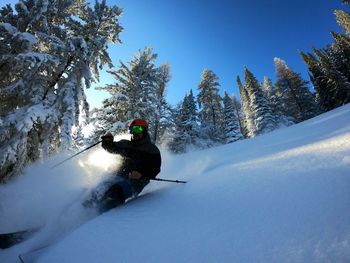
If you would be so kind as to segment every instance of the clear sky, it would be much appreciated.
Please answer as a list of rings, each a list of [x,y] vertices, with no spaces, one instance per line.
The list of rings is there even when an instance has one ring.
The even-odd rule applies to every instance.
[[[225,89],[231,95],[234,91],[238,97],[237,85],[235,80],[237,75],[243,76],[243,70],[245,65],[251,70],[258,80],[262,81],[264,76],[268,76],[274,80],[275,74],[273,58],[278,57],[286,61],[289,66],[308,80],[307,69],[298,53],[298,49],[304,51],[311,51],[312,47],[321,48],[332,42],[330,31],[340,32],[341,28],[337,24],[333,13],[335,9],[344,9],[348,7],[341,4],[341,0],[252,0],[248,1],[240,0],[135,0],[107,0],[107,5],[116,5],[122,7],[124,11],[120,21],[125,30],[119,35],[123,44],[110,46],[110,54],[115,66],[119,66],[119,60],[125,62],[130,61],[133,55],[140,49],[151,46],[158,55],[157,65],[166,62],[170,64],[172,77],[167,89],[167,99],[171,104],[175,104],[183,99],[184,95],[191,89],[197,94],[198,85],[203,69],[207,68],[212,70],[218,75],[221,86],[221,96]],[[87,94],[91,107],[99,106],[101,99],[105,97],[103,92],[90,89]],[[103,72],[100,85],[114,80]],[[17,2],[14,0],[4,0],[9,3]]]

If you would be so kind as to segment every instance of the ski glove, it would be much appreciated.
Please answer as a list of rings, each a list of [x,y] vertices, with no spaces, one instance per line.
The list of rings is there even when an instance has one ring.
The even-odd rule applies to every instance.
[[[113,136],[110,132],[107,132],[105,135],[101,136],[102,141],[105,142],[113,142],[114,137]]]

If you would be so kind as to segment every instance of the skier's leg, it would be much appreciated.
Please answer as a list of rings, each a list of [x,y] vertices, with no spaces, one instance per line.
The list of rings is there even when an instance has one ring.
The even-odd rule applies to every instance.
[[[91,191],[84,202],[83,201],[83,206],[89,208],[97,208],[101,202],[101,200],[109,188],[121,179],[117,177],[114,176],[110,178],[104,181],[103,181],[93,189]]]
[[[99,211],[102,213],[114,208],[124,203],[125,201],[125,197],[123,191],[123,189],[119,183],[115,183],[117,184],[112,185],[104,194],[100,202],[99,207]]]

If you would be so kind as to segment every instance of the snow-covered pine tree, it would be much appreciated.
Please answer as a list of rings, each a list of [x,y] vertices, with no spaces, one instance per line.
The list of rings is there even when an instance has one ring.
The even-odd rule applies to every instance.
[[[342,105],[350,102],[350,38],[350,13],[344,10],[336,10],[335,12],[337,23],[344,28],[345,33],[341,34],[332,32],[331,33],[335,42],[332,45],[327,47],[327,51],[331,59],[331,63],[333,64],[333,71],[337,71],[339,75],[339,82],[340,89],[335,92],[331,87],[333,93],[336,93],[336,106]],[[350,0],[342,0],[343,4],[350,6]]]
[[[332,45],[328,47],[328,53],[330,57],[333,68],[339,75],[340,81],[345,81],[343,89],[338,91],[337,100],[337,105],[343,105],[350,102],[350,37],[349,33],[344,35],[342,34],[332,33],[334,41]]]
[[[242,106],[243,114],[244,116],[242,124],[243,128],[243,134],[245,138],[252,137],[253,137],[256,132],[256,129],[252,111],[251,110],[250,103],[250,99],[247,91],[243,85],[241,81],[239,76],[237,76],[237,82],[239,90]]]
[[[328,46],[327,51],[329,55],[333,58],[334,64],[337,70],[343,74],[349,81],[350,79],[350,37],[347,33],[346,35],[331,32],[334,42],[331,46]]]
[[[323,90],[318,93],[322,96],[320,100],[324,109],[327,111],[343,105],[350,101],[350,83],[347,77],[338,69],[336,57],[328,50],[321,50],[313,49],[320,63],[322,75],[324,76],[322,85],[318,87]]]
[[[83,132],[83,125],[79,125],[78,127],[74,127],[72,134],[72,140],[73,142],[71,148],[77,151],[78,151],[82,150],[86,144]]]
[[[309,119],[317,114],[317,108],[313,99],[313,95],[312,94],[307,86],[308,82],[302,79],[300,75],[288,67],[285,61],[284,61],[279,58],[274,58],[274,60],[276,71],[276,82],[275,87],[279,90],[284,111],[285,115],[293,118],[295,122],[300,122]]]
[[[157,86],[156,90],[157,102],[158,102],[157,107],[157,115],[159,115],[155,118],[154,125],[154,135],[153,142],[157,143],[161,142],[163,136],[167,137],[168,132],[173,129],[174,124],[172,122],[172,110],[170,106],[167,102],[165,97],[166,95],[166,87],[170,79],[170,64],[164,64],[159,67],[157,77]]]
[[[219,84],[217,75],[211,70],[205,69],[202,74],[200,82],[198,86],[199,90],[198,98],[198,102],[200,110],[199,114],[200,118],[201,126],[201,133],[204,139],[208,139],[215,143],[223,143],[225,138],[224,133],[224,129],[223,108],[221,104],[222,100],[219,94]]]
[[[108,8],[103,0],[101,4],[96,2],[95,8],[91,9],[85,1],[31,0],[21,0],[15,6],[16,12],[8,5],[0,10],[0,29],[1,33],[0,44],[0,77],[1,93],[0,114],[2,125],[0,129],[1,154],[0,163],[0,180],[5,181],[11,177],[20,173],[24,166],[28,163],[57,150],[59,146],[65,148],[70,147],[72,127],[79,124],[78,120],[81,113],[88,110],[85,94],[83,88],[88,87],[93,78],[90,69],[97,75],[96,68],[101,67],[108,62],[107,44],[112,41],[119,42],[118,35],[121,30],[117,20],[121,13],[118,7]]]
[[[244,125],[244,114],[242,108],[242,106],[240,102],[237,98],[235,94],[233,93],[231,97],[232,103],[236,117],[237,115],[238,117],[240,128],[241,133],[245,139],[245,137],[246,133]]]
[[[313,49],[313,50],[317,57],[309,53],[300,52],[302,58],[308,67],[310,78],[316,90],[316,98],[322,110],[328,111],[344,104],[350,102],[350,40],[349,32],[350,28],[350,16],[348,12],[341,10],[336,10],[335,13],[337,21],[345,30],[345,34],[331,33],[335,42],[323,49]],[[349,0],[344,0],[343,3],[349,5]]]
[[[266,98],[269,100],[270,104],[272,104],[273,98],[275,96],[275,92],[274,87],[270,78],[266,76],[264,76],[263,83],[262,81],[261,88],[264,93]]]
[[[279,126],[289,126],[293,124],[294,124],[293,119],[285,115],[284,111],[283,106],[282,96],[280,92],[277,92],[277,91],[273,85],[271,80],[269,77],[265,76],[263,82],[261,86],[264,93],[267,99],[268,99],[269,105],[276,120],[276,124]]]
[[[236,113],[233,105],[232,100],[229,96],[225,90],[223,99],[224,111],[224,124],[225,130],[224,128],[225,133],[225,137],[226,143],[230,143],[238,140],[243,139],[243,136],[240,129],[239,119]]]
[[[166,87],[171,78],[170,69],[170,64],[163,64],[158,68],[157,81],[157,97],[159,104],[158,103],[157,113],[160,119],[156,119],[155,122],[154,142],[167,148],[172,139],[172,137],[175,132],[175,121],[176,117],[175,110],[166,100]]]
[[[164,148],[170,148],[169,144],[170,145],[173,139],[173,137],[176,131],[176,120],[178,115],[177,110],[176,108],[170,105],[166,102],[166,107],[164,112],[162,113],[160,123],[160,128],[159,139],[157,139],[157,144],[162,146]]]
[[[323,110],[327,111],[333,109],[349,102],[350,102],[350,38],[349,33],[350,17],[349,13],[341,10],[336,10],[335,13],[339,24],[344,27],[346,34],[331,33],[335,42],[323,49],[312,49],[318,58],[309,53],[306,54],[301,52],[300,53],[310,72],[310,78],[317,92],[317,100]],[[348,4],[348,1],[344,1],[345,4]]]
[[[326,89],[321,87],[326,87],[326,84],[327,80],[323,73],[322,74],[321,64],[313,54],[309,53],[304,53],[300,51],[299,52],[304,62],[307,66],[309,71],[309,75],[310,79],[313,84],[315,91],[314,99],[320,109],[320,111],[325,111],[323,100],[324,97],[325,99],[327,95]]]
[[[134,118],[143,118],[149,121],[149,130],[153,139],[155,135],[155,128],[161,117],[160,111],[163,109],[162,100],[166,83],[164,79],[167,81],[168,77],[160,78],[160,71],[165,69],[162,67],[158,68],[154,65],[158,54],[153,53],[152,48],[146,48],[142,52],[140,49],[127,65],[121,62],[118,70],[112,70],[108,72],[115,78],[116,82],[96,89],[107,91],[112,96],[104,100],[102,108],[97,116],[95,120],[104,131],[109,131],[113,133],[122,133],[127,131],[127,126]],[[99,134],[99,131],[95,131],[94,135],[99,137],[104,134]]]
[[[65,71],[67,77],[63,83],[58,82],[58,90],[60,90],[60,84],[65,88],[58,92],[58,96],[56,103],[63,116],[61,126],[61,143],[64,148],[69,148],[71,144],[71,133],[74,125],[79,125],[79,118],[81,110],[88,116],[89,110],[85,95],[84,88],[89,88],[91,82],[95,79],[99,80],[99,71],[104,65],[113,66],[107,50],[107,43],[120,43],[119,34],[123,28],[118,24],[118,19],[121,14],[121,9],[115,6],[109,8],[106,4],[106,0],[100,2],[96,1],[93,9],[84,1],[76,1],[71,9],[76,11],[78,17],[81,21],[74,19],[71,15],[67,21],[66,26],[77,33],[69,37],[69,44],[72,49],[69,57],[71,61],[70,65]]]
[[[345,11],[346,10],[335,10],[336,19],[337,23],[343,27],[347,33],[350,33],[350,13]],[[343,3],[347,5],[350,5],[350,1],[346,0],[343,0]]]
[[[273,130],[276,128],[276,120],[271,109],[268,101],[263,92],[259,83],[256,79],[254,75],[249,71],[246,66],[244,70],[245,82],[245,87],[248,93],[250,103],[250,107],[256,130],[250,131],[250,135],[253,137]]]
[[[194,96],[192,90],[190,90],[189,94],[185,96],[179,110],[176,120],[175,132],[173,136],[173,140],[170,146],[171,150],[176,153],[183,153],[188,149],[192,147],[200,147],[199,142],[200,135],[199,134],[198,115]]]
[[[175,123],[175,128],[173,133],[171,137],[171,141],[168,142],[168,147],[170,151],[177,154],[186,152],[186,146],[187,148],[186,142],[190,140],[189,136],[186,132],[186,128],[185,127],[188,120],[188,116],[185,114],[187,113],[184,109],[185,104],[186,106],[187,95],[186,95],[181,103],[179,103],[176,107],[174,111]]]
[[[195,146],[199,146],[198,143],[200,136],[200,130],[199,126],[198,113],[195,98],[192,89],[191,89],[189,93],[185,99],[184,104],[185,113],[188,117],[188,120],[186,124],[186,130],[189,135],[189,139],[190,139],[188,143]]]

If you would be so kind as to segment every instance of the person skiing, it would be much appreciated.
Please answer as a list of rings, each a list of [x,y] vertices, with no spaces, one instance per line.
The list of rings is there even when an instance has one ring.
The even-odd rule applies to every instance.
[[[100,212],[104,212],[124,203],[129,197],[137,196],[150,181],[150,178],[154,179],[160,171],[161,165],[161,155],[159,150],[156,145],[151,142],[149,133],[148,132],[148,124],[146,120],[142,119],[135,119],[129,124],[129,129],[131,136],[131,140],[126,140],[114,141],[113,135],[109,132],[102,136],[102,147],[110,153],[118,154],[123,157],[123,163],[116,176],[102,197],[99,206]]]

